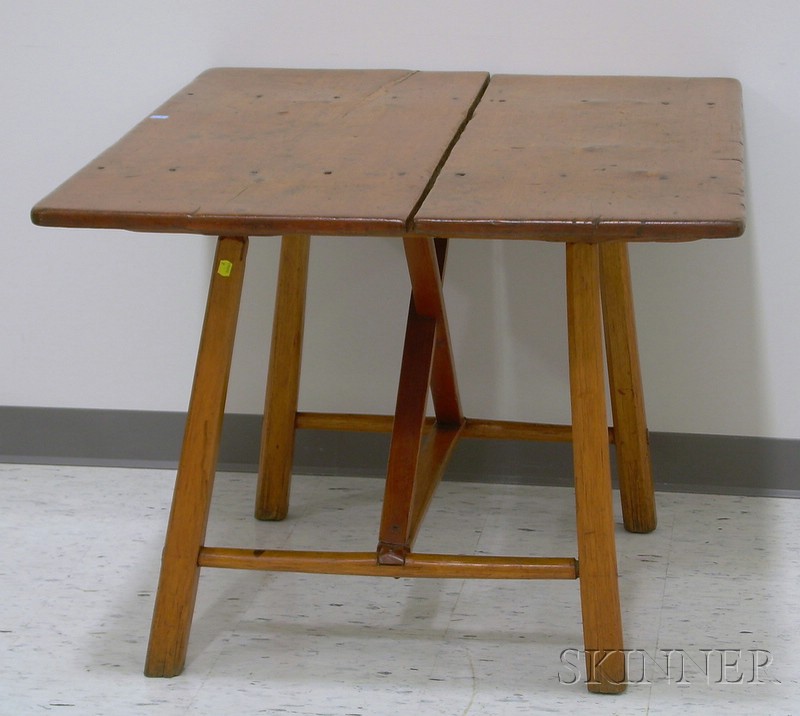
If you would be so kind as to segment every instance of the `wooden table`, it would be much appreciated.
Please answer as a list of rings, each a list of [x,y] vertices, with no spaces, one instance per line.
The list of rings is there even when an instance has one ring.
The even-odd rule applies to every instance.
[[[33,221],[42,225],[211,234],[219,236],[164,553],[145,671],[150,676],[173,676],[183,670],[200,569],[210,567],[385,576],[515,579],[580,577],[589,690],[616,693],[624,688],[625,672],[612,517],[609,442],[617,447],[625,528],[643,533],[655,528],[656,519],[626,249],[627,241],[735,236],[743,232],[741,99],[739,85],[733,80],[497,76],[489,82],[485,73],[215,69],[203,74],[33,209]],[[306,427],[393,433],[377,548],[367,552],[273,551],[205,546],[205,537],[249,236],[277,236],[282,242],[255,513],[259,519],[282,519],[287,514],[295,429]],[[572,427],[465,418],[461,409],[442,289],[447,243],[447,237],[564,241],[566,245]],[[309,243],[311,234],[402,237],[412,288],[395,416],[299,413],[297,407]],[[574,441],[579,560],[572,557],[519,557],[419,554],[412,550],[424,514],[454,446],[461,437]],[[605,413],[602,326],[610,377],[614,427],[609,430]],[[428,391],[432,394],[435,417],[425,416]]]

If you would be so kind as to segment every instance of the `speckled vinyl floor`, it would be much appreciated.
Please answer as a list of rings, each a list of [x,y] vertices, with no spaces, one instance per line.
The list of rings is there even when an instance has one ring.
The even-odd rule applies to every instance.
[[[153,715],[287,714],[496,716],[552,713],[629,714],[800,714],[800,670],[794,662],[800,640],[800,500],[659,493],[659,529],[648,536],[617,531],[623,616],[631,684],[623,696],[591,696],[582,683],[580,614],[577,583],[378,579],[209,570],[203,571],[185,673],[174,679],[145,679],[142,670],[174,474],[170,471],[0,465],[0,714]],[[364,478],[295,477],[292,514],[284,523],[260,523],[252,519],[253,476],[225,473],[218,475],[207,544],[217,546],[372,550],[376,541],[382,481]],[[438,492],[417,545],[419,551],[574,556],[573,493],[563,488],[444,483]]]

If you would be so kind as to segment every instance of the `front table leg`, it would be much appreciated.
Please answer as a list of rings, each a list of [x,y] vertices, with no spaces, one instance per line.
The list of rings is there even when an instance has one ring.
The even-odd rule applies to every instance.
[[[594,244],[568,243],[566,247],[567,259],[567,295],[570,375],[580,589],[589,691],[617,694],[625,689],[625,669],[616,556],[607,424],[600,293],[599,248]]]
[[[215,473],[247,251],[248,237],[219,237],[198,354],[182,449],[165,543],[145,668],[145,675],[169,677],[179,675],[184,666],[199,577],[198,555],[204,542]]]

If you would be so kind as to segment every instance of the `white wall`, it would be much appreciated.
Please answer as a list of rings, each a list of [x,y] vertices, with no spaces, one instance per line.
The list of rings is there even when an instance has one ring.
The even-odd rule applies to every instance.
[[[800,438],[800,374],[797,370],[800,242],[794,234],[800,185],[800,53],[796,39],[800,10],[797,0],[493,0],[261,0],[136,0],[28,0],[3,3],[0,18],[2,97],[2,251],[0,263],[0,405],[167,410],[186,409],[213,243],[207,238],[36,228],[27,218],[30,206],[205,68],[222,65],[466,69],[526,73],[723,75],[737,77],[744,83],[749,173],[749,230],[743,239],[676,245],[632,247],[641,350],[652,430]],[[465,407],[472,416],[568,421],[562,246],[461,242],[452,247],[447,289]],[[392,410],[409,284],[397,240],[322,239],[313,242],[309,317],[301,401],[305,409]],[[276,259],[276,241],[258,238],[253,244],[228,409],[256,414],[261,408]]]

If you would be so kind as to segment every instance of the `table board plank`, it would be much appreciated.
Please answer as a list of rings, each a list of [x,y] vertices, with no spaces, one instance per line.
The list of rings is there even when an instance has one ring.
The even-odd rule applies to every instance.
[[[40,225],[115,228],[145,231],[256,235],[296,233],[400,235],[487,82],[485,72],[413,72],[402,70],[313,70],[217,68],[204,73],[138,124],[132,131],[34,207],[31,218]]]
[[[479,106],[414,220],[415,230],[422,234],[458,237],[570,240],[676,240],[740,235],[744,229],[744,189],[741,88],[735,79],[700,78],[508,76],[494,75]]]

